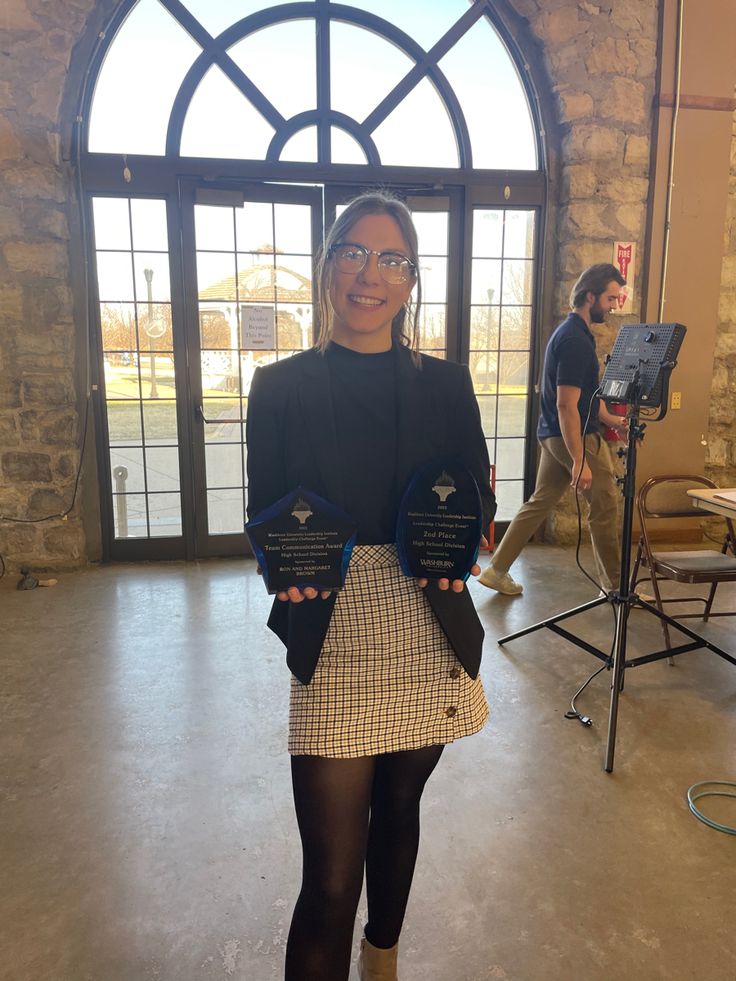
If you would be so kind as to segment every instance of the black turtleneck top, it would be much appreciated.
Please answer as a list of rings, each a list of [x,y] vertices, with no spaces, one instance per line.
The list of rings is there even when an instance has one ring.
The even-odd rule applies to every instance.
[[[397,421],[396,378],[396,355],[394,350],[371,354],[359,353],[331,341],[325,352],[330,378],[346,512],[356,521],[358,529],[357,544],[377,544],[394,542],[398,496],[396,485]]]

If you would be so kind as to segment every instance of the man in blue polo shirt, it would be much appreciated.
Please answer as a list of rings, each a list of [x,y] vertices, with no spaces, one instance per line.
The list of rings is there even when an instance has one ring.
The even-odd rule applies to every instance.
[[[599,385],[599,367],[591,324],[605,322],[606,316],[616,308],[624,279],[613,264],[601,263],[588,267],[577,280],[570,297],[572,311],[553,333],[546,350],[542,381],[540,415],[537,432],[541,450],[535,491],[513,519],[494,554],[491,563],[478,579],[483,585],[508,595],[519,595],[524,587],[510,576],[509,569],[525,545],[554,508],[567,487],[576,484],[589,503],[589,524],[599,582],[607,590],[618,584],[620,553],[618,534],[618,493],[609,449],[600,432],[600,423],[626,434],[625,420],[609,412],[604,403],[593,397]]]

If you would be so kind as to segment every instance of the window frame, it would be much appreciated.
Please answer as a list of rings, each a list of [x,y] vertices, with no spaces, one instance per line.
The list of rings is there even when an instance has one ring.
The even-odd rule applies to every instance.
[[[175,356],[182,358],[194,332],[185,302],[188,261],[183,249],[182,184],[257,189],[269,184],[322,186],[326,202],[350,189],[390,186],[403,195],[448,195],[453,203],[450,216],[450,251],[458,256],[457,276],[450,274],[446,357],[467,363],[470,337],[462,315],[470,309],[470,257],[472,253],[472,213],[475,208],[535,209],[535,259],[524,463],[524,496],[530,493],[536,469],[536,442],[532,428],[538,413],[537,381],[541,362],[540,321],[544,311],[541,293],[544,279],[543,248],[547,238],[549,195],[545,130],[540,101],[533,87],[529,63],[512,34],[488,0],[475,0],[444,38],[448,44],[461,33],[463,25],[486,15],[506,46],[527,96],[537,148],[538,170],[505,171],[473,168],[467,132],[460,127],[458,146],[461,167],[447,168],[323,162],[329,154],[329,127],[336,122],[353,135],[354,120],[349,127],[324,110],[317,110],[319,159],[315,164],[276,160],[271,152],[263,160],[240,160],[203,157],[180,157],[174,148],[181,135],[188,102],[179,91],[167,133],[167,152],[162,156],[92,152],[87,149],[87,128],[96,79],[107,49],[137,0],[127,0],[116,9],[91,60],[77,124],[76,160],[87,229],[92,227],[91,198],[99,195],[165,198],[167,204],[173,319],[185,328],[174,338]],[[104,405],[96,400],[98,468],[102,496],[103,558],[161,558],[162,539],[113,539],[113,515],[105,503],[111,494],[110,478],[103,464],[108,444]],[[194,499],[191,399],[176,393],[181,461],[183,527],[195,525],[191,503]],[[309,14],[313,4],[287,3],[251,14],[235,28],[226,29],[213,44],[223,51],[242,36],[244,23],[251,29]],[[95,285],[90,283],[89,297],[97,330],[92,332],[93,382],[99,384],[102,359]],[[400,36],[402,32],[385,30],[386,22],[367,11],[352,7],[350,23],[370,29],[380,26],[383,37]],[[318,106],[329,91],[329,73],[317,58]],[[185,529],[183,545],[165,556],[194,558],[199,552]],[[408,76],[391,96],[392,108],[411,87]],[[297,129],[293,122],[279,137],[280,148]],[[329,8],[325,0],[316,0],[323,18],[340,8]],[[86,252],[93,261],[94,245],[87,242]]]

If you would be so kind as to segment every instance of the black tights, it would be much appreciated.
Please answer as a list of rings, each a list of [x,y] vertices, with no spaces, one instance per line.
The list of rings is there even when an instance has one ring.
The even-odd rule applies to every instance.
[[[285,981],[347,981],[354,924],[365,868],[368,909],[367,939],[376,947],[391,948],[398,940],[407,904],[419,842],[419,807],[424,786],[439,760],[444,746],[434,746],[416,750],[355,759],[336,759],[308,756],[292,756],[292,778],[296,811],[303,849],[303,880],[294,912],[287,946]]]

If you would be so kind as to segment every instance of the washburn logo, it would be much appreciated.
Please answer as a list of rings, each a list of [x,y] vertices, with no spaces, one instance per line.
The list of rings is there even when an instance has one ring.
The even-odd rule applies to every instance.
[[[441,502],[445,503],[447,499],[456,489],[454,479],[444,470],[437,479],[432,489],[438,496]]]
[[[307,502],[300,498],[295,502],[291,514],[298,519],[300,525],[304,525],[309,517],[313,514]]]

